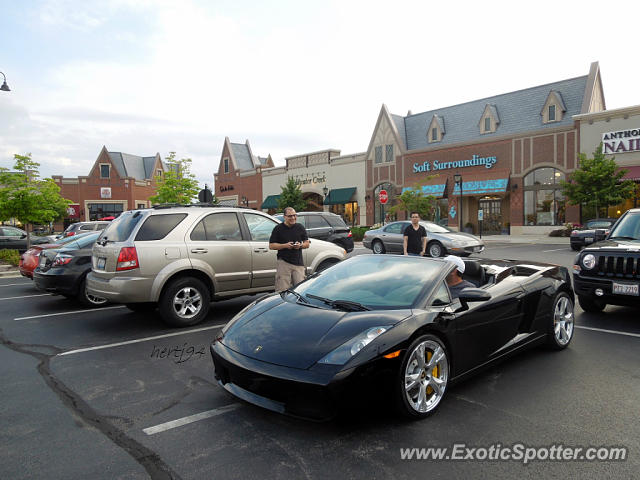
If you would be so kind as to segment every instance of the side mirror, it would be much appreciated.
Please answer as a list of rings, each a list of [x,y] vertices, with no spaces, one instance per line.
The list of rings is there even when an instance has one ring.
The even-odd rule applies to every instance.
[[[596,242],[604,240],[606,237],[606,231],[603,229],[596,229],[594,235],[594,242]]]
[[[458,298],[462,301],[472,302],[477,301],[485,301],[491,299],[490,293],[485,290],[478,288],[472,287],[468,287],[461,290]]]

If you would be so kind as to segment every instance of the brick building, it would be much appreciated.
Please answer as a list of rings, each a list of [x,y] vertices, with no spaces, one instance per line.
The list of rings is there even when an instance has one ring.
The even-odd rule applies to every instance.
[[[156,186],[155,177],[164,175],[166,168],[157,152],[154,156],[143,157],[119,152],[109,152],[104,145],[88,175],[75,178],[66,178],[54,175],[52,177],[61,190],[60,194],[65,198],[72,200],[69,217],[64,220],[64,224],[59,224],[54,227],[58,230],[73,222],[95,220],[108,216],[116,216],[124,211],[137,208],[144,208],[150,206],[149,197],[156,193]]]
[[[484,213],[483,227],[486,233],[498,233],[510,229],[511,233],[544,233],[566,222],[579,222],[580,207],[568,205],[560,192],[560,181],[574,170],[580,145],[578,122],[572,117],[606,110],[598,63],[594,61],[587,75],[417,114],[392,115],[383,104],[366,155],[367,225],[384,221],[386,206],[379,203],[378,194],[383,189],[389,193],[389,205],[407,188],[421,181],[423,190],[437,197],[436,219],[452,228],[470,224],[475,232],[478,228],[478,209]]]
[[[222,204],[247,206],[259,210],[263,200],[262,171],[268,168],[273,168],[274,164],[270,155],[266,157],[255,156],[252,151],[248,140],[243,144],[229,142],[229,138],[225,136],[225,139],[218,170],[214,175],[216,197]]]

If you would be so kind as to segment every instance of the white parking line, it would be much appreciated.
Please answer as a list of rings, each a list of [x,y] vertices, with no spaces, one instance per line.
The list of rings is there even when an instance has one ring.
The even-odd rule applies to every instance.
[[[575,327],[579,329],[583,329],[588,330],[601,332],[606,333],[610,333],[614,334],[635,337],[639,337],[640,339],[640,334],[627,332],[623,332],[605,329],[594,328],[592,327],[580,326],[576,325]]]
[[[48,293],[46,294],[42,294],[28,295],[22,296],[10,297],[0,298],[0,300],[4,300],[17,299],[35,297],[45,296],[49,296],[53,295]]]
[[[239,403],[235,403],[226,406],[185,417],[154,426],[143,429],[143,432],[147,435],[151,435],[182,426],[191,423],[213,417],[236,409],[242,405]]]
[[[84,352],[116,347],[138,343],[175,336],[184,335],[201,331],[209,330],[223,327],[226,323],[207,327],[188,330],[156,336],[148,337],[121,342],[73,350],[67,351],[59,354],[56,356],[62,356],[75,354]]]
[[[93,312],[103,310],[125,308],[125,305],[120,305],[116,306],[106,307],[81,310],[66,312],[62,312],[50,314],[37,315],[33,316],[23,317],[14,318],[14,321],[26,320],[31,319],[41,318],[55,316],[65,315],[79,313]]]
[[[14,286],[23,285],[33,285],[33,283],[29,282],[25,282],[27,283],[13,283],[0,285],[0,287]]]
[[[545,250],[541,252],[543,253],[559,251],[567,250],[568,249],[566,246],[565,248],[555,249],[549,250]]]

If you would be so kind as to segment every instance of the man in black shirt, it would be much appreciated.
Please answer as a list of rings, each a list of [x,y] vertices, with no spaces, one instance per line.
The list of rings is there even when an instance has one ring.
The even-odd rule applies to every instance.
[[[297,215],[295,210],[291,207],[284,208],[284,223],[278,224],[273,230],[269,242],[269,248],[272,250],[277,250],[277,265],[275,285],[275,290],[278,292],[283,291],[303,281],[305,277],[305,268],[301,249],[305,249],[309,247],[309,239],[305,228],[301,225],[297,223]]]
[[[411,212],[411,224],[406,227],[404,231],[403,243],[404,249],[404,255],[424,256],[426,246],[427,236],[426,229],[419,224],[420,216],[418,212]]]

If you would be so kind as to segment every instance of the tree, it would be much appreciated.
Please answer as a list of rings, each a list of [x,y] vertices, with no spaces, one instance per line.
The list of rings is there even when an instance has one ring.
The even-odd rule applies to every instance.
[[[185,204],[190,204],[199,191],[198,183],[195,177],[190,171],[192,160],[188,158],[177,160],[175,152],[170,152],[168,157],[165,160],[168,168],[164,175],[155,177],[157,188],[157,194],[148,198],[154,204],[172,203]]]
[[[279,211],[283,211],[287,207],[291,207],[298,211],[304,211],[307,206],[307,202],[303,199],[301,190],[298,184],[296,184],[293,178],[289,177],[286,184],[281,189],[281,193],[278,202]]]
[[[35,224],[47,224],[63,218],[71,201],[60,197],[60,189],[51,178],[39,179],[39,164],[31,159],[31,154],[22,155],[14,154],[15,163],[12,172],[6,168],[0,168],[0,220],[4,221],[13,218],[17,220],[27,227],[27,249],[30,248],[30,225]]]
[[[426,194],[423,190],[423,184],[437,176],[437,175],[427,176],[422,182],[415,183],[412,187],[407,189],[396,199],[396,203],[389,209],[389,213],[393,215],[400,211],[414,212],[418,212],[423,219],[433,219],[436,202],[436,196]]]
[[[562,191],[572,205],[586,204],[595,207],[596,218],[599,218],[599,208],[608,207],[621,203],[632,196],[635,187],[634,182],[627,180],[623,181],[622,177],[628,172],[624,170],[619,170],[614,157],[608,158],[602,153],[603,146],[601,142],[593,154],[593,158],[589,158],[583,153],[579,153],[579,167],[568,177],[568,181],[561,181]]]

